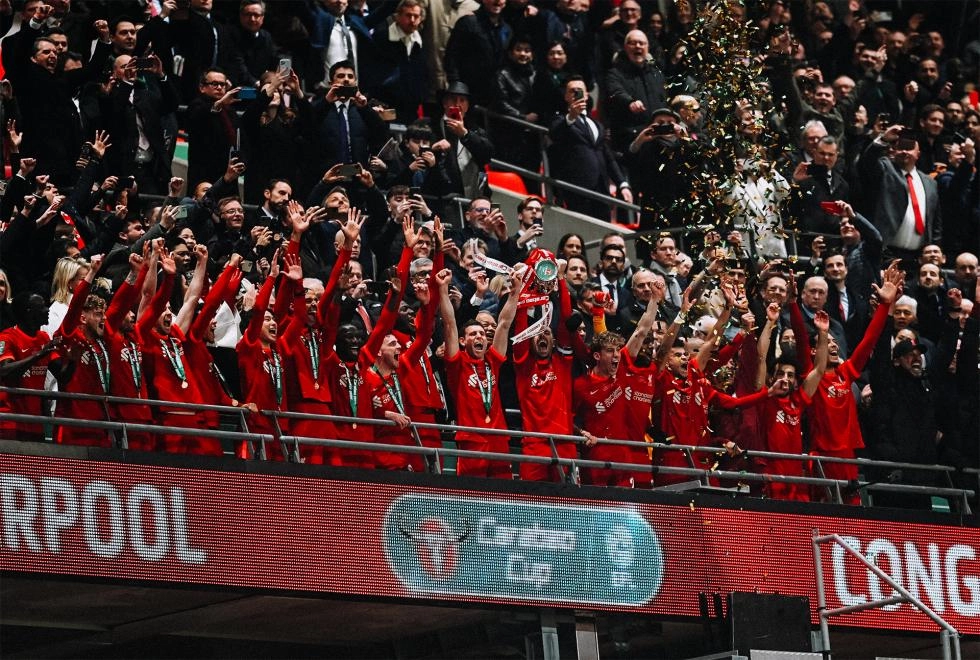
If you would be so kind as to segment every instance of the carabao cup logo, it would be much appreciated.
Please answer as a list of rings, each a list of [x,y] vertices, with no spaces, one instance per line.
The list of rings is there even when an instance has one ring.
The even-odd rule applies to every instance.
[[[498,599],[505,602],[517,600],[587,605],[644,606],[656,597],[662,582],[665,560],[658,537],[651,524],[638,510],[622,506],[595,506],[543,501],[517,501],[488,498],[411,493],[396,498],[389,507],[383,527],[383,542],[389,567],[410,593]]]
[[[416,534],[412,537],[415,544],[420,564],[425,572],[435,580],[444,581],[453,575],[458,565],[459,557],[459,539],[454,535],[446,522],[440,518],[426,518],[421,521]]]

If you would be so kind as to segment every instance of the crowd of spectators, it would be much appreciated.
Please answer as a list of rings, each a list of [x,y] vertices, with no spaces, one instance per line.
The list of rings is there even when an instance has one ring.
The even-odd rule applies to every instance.
[[[722,8],[757,26],[755,45],[772,103],[741,102],[734,117],[705,117],[689,39],[701,4],[692,0],[486,0],[80,1],[0,0],[0,112],[6,185],[0,203],[0,377],[2,385],[133,398],[110,408],[88,400],[59,400],[55,415],[207,430],[220,422],[214,413],[139,403],[140,398],[243,407],[253,432],[438,447],[446,438],[413,422],[456,422],[458,447],[506,454],[508,439],[475,429],[507,429],[506,408],[519,408],[523,431],[582,437],[581,442],[523,439],[524,453],[653,465],[655,469],[583,471],[586,483],[647,488],[690,479],[655,467],[691,467],[684,453],[607,443],[617,439],[718,447],[718,454],[694,454],[694,463],[785,475],[810,474],[806,462],[753,458],[753,449],[980,468],[977,259],[980,221],[975,147],[980,138],[978,2],[725,1]],[[572,219],[557,246],[543,244],[546,203],[609,221],[610,205],[560,189],[556,201],[529,195],[513,209],[493,203],[485,171],[493,156],[535,171],[541,158],[528,129],[502,116],[546,126],[553,177],[642,207],[635,264],[621,232],[609,231],[591,260]],[[707,132],[729,134],[738,176],[717,183],[738,222],[706,226],[682,211]],[[420,456],[301,446],[298,458],[312,464],[424,470]],[[131,433],[130,448],[220,455],[222,443],[192,434]],[[510,462],[462,458],[458,474],[511,478]],[[65,426],[55,439],[68,444],[109,445],[109,433]],[[0,393],[0,411],[41,415],[41,398]],[[0,420],[0,438],[42,439],[42,425]],[[864,477],[934,486],[934,472],[907,470]],[[810,489],[775,481],[764,488],[770,497],[807,501]],[[521,479],[561,479],[553,465],[521,463]],[[856,481],[854,464],[826,463],[825,476]],[[388,419],[393,427],[330,421],[316,415]],[[897,506],[928,507],[928,497],[897,495],[880,500]],[[186,137],[186,176],[174,176],[179,134]],[[273,420],[259,410],[311,413],[312,417]],[[272,442],[269,458],[284,459],[281,446]]]

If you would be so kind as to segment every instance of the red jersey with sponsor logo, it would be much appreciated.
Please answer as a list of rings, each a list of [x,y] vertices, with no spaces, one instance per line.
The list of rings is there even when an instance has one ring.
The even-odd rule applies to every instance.
[[[465,351],[461,350],[453,357],[446,360],[446,366],[449,388],[454,397],[456,405],[457,422],[461,426],[507,429],[498,389],[499,369],[506,359],[492,347],[487,351],[484,359],[474,359]],[[468,431],[457,431],[457,440],[470,441],[485,441],[487,437]],[[485,399],[489,399],[489,413],[485,403]]]
[[[46,332],[40,331],[32,337],[16,326],[0,332],[0,362],[21,360],[40,350],[51,339]],[[48,364],[57,357],[57,353],[51,353],[37,361],[17,377],[11,376],[5,379],[3,385],[10,387],[43,390]],[[0,398],[0,412],[7,412],[12,414],[41,415],[41,397],[2,394]],[[18,422],[12,425],[18,429],[33,433],[41,433],[41,426]]]
[[[879,305],[862,339],[849,358],[835,368],[825,372],[814,395],[810,419],[810,430],[811,450],[819,452],[843,452],[849,455],[854,449],[863,448],[864,444],[859,422],[856,401],[852,391],[852,385],[860,376],[887,321],[889,305]],[[798,341],[797,354],[803,358],[803,373],[808,372],[812,366],[809,361],[810,347],[808,337],[804,334]]]
[[[767,388],[743,397],[733,397],[715,389],[698,367],[696,359],[692,358],[688,363],[688,379],[678,379],[667,368],[657,376],[658,396],[661,400],[660,427],[672,444],[697,446],[710,443],[710,429],[708,425],[708,410],[710,405],[714,404],[727,409],[747,406],[760,402],[768,396]]]
[[[802,389],[797,389],[789,395],[784,397],[771,397],[762,405],[762,419],[766,431],[767,451],[802,454],[802,429],[801,424],[803,411],[812,401]]]
[[[656,391],[658,370],[656,366],[642,367],[637,366],[629,353],[628,349],[624,346],[621,352],[623,360],[619,369],[624,371],[627,424],[629,429],[629,438],[639,440],[643,438],[650,421],[651,407]]]
[[[573,355],[555,350],[549,358],[541,359],[525,352],[522,358],[514,357],[517,390],[525,431],[571,435],[573,430],[572,387],[573,383],[572,374]]]
[[[579,377],[574,383],[573,396],[575,414],[583,420],[583,428],[597,437],[624,440],[639,440],[629,436],[629,427],[627,421],[627,404],[625,390],[625,371],[620,368],[615,376],[609,378],[597,376],[592,373]]]

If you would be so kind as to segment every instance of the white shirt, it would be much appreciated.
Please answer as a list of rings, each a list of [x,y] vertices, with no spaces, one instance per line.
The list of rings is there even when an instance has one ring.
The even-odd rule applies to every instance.
[[[395,23],[390,23],[388,30],[388,37],[390,41],[401,41],[405,47],[407,55],[411,56],[412,48],[416,45],[422,48],[422,39],[417,30],[408,35]]]
[[[348,56],[347,41],[344,34],[344,25],[347,20],[343,17],[338,17],[330,36],[325,54],[325,70],[329,70],[330,67],[337,62],[347,59],[349,59],[355,63],[355,73],[357,70],[357,37],[350,27],[346,25],[351,45],[351,51]]]
[[[900,225],[890,244],[893,247],[908,250],[919,250],[924,245],[925,235],[916,233],[915,228],[915,215],[910,194],[908,205]],[[911,173],[913,187],[915,191],[921,216],[924,223],[926,216],[925,197],[926,193],[921,179],[917,171],[913,169]],[[901,175],[905,180],[905,174]]]

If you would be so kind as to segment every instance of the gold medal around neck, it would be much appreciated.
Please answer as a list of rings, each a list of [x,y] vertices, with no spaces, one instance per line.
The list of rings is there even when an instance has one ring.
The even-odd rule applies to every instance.
[[[357,423],[352,423],[352,429],[357,429]]]
[[[185,379],[183,382],[182,380],[181,387],[183,389],[187,389],[189,386],[187,381]]]
[[[314,388],[315,390],[319,390],[320,388],[320,384],[317,382],[314,383]]]
[[[485,423],[488,423],[488,425],[491,421],[491,416],[488,414],[485,418]]]

